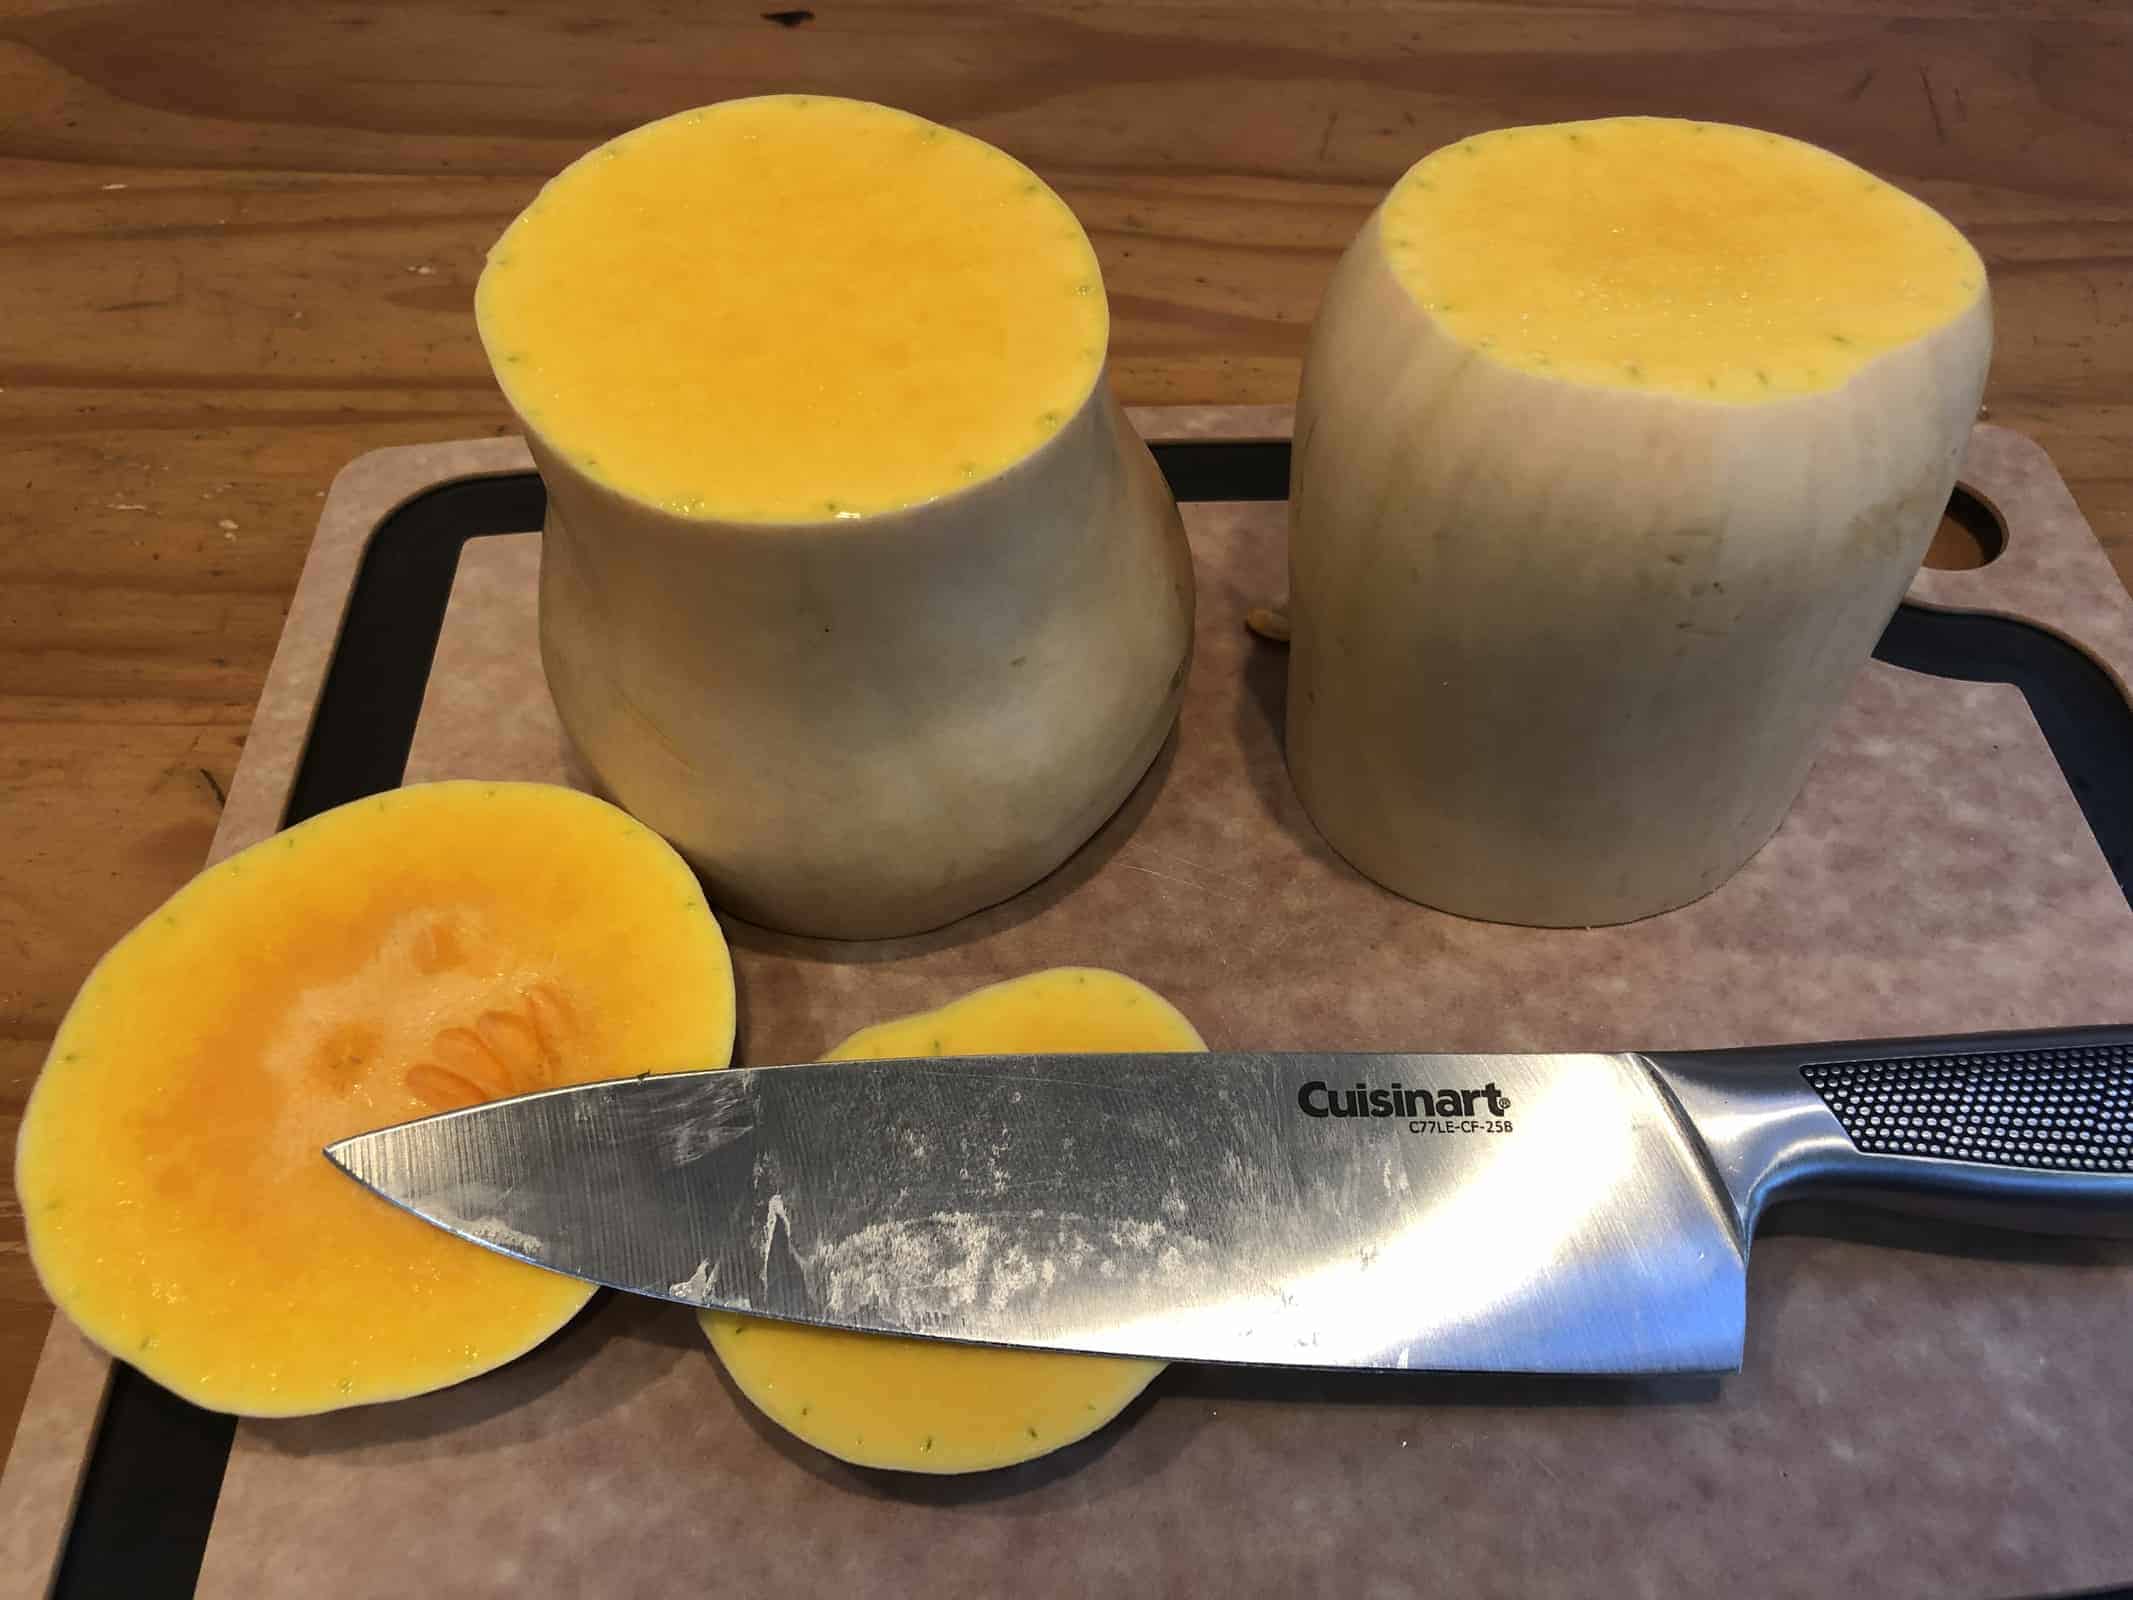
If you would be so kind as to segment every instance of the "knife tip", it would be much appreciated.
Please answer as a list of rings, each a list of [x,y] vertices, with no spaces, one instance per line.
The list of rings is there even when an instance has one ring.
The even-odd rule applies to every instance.
[[[372,1133],[366,1132],[349,1136],[327,1143],[321,1147],[321,1154],[345,1174],[360,1181],[368,1182],[364,1164],[360,1159],[360,1152],[367,1148],[374,1137]]]

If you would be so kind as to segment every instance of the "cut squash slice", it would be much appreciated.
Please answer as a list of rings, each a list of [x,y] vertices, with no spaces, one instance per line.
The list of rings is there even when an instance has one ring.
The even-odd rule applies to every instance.
[[[818,1449],[858,1465],[935,1474],[963,1473],[1014,1465],[1074,1443],[1116,1417],[1164,1367],[1160,1362],[964,1346],[814,1327],[709,1311],[700,1317],[709,1340],[740,1391],[770,1419]],[[1047,1051],[1186,1051],[1206,1048],[1188,1020],[1154,992],[1116,972],[1062,967],[987,987],[935,1011],[872,1026],[845,1040],[827,1059],[888,1059],[945,1054],[1031,1053]]]
[[[23,1117],[16,1180],[32,1259],[50,1297],[92,1340],[181,1396],[208,1408],[264,1417],[316,1412],[438,1389],[512,1360],[553,1333],[587,1301],[588,1286],[460,1242],[356,1187],[321,1155],[323,1145],[353,1133],[505,1095],[632,1072],[724,1066],[730,1059],[736,1007],[725,941],[687,865],[655,834],[608,804],[559,786],[453,781],[406,788],[335,809],[251,847],[201,874],[116,945],[92,972],[63,1021]]]

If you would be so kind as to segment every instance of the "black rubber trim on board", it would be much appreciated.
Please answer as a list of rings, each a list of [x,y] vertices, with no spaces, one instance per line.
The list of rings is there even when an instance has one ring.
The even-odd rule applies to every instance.
[[[546,500],[538,477],[525,473],[451,481],[414,497],[384,517],[364,553],[284,818],[284,826],[401,782],[462,547],[471,539],[540,528]],[[57,1600],[124,1595],[140,1600],[191,1595],[197,1580],[234,1431],[234,1419],[195,1408],[118,1363],[92,1449],[53,1591]],[[2133,708],[2092,658],[2054,635],[2005,619],[1905,606],[1893,617],[1874,654],[1886,663],[1947,678],[2012,684],[2022,691],[2130,904],[2133,890]],[[1173,492],[1182,501],[1269,501],[1286,497],[1290,447],[1280,442],[1193,441],[1152,447]]]
[[[2037,627],[1983,614],[1942,611],[1906,604],[1892,617],[1875,650],[1876,660],[1944,678],[2010,684],[2020,689],[2122,891],[2133,904],[2133,707],[2104,668],[2083,650]]]

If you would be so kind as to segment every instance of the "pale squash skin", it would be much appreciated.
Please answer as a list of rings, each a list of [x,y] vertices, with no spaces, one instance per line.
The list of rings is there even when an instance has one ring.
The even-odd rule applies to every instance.
[[[816,937],[874,939],[928,931],[1018,893],[1063,863],[1122,803],[1159,753],[1181,706],[1195,613],[1190,557],[1174,501],[1107,387],[1098,388],[1052,440],[1002,475],[919,508],[809,527],[682,523],[587,480],[529,432],[550,496],[539,585],[542,661],[560,719],[601,790],[670,839],[702,874],[718,906],[762,925]]]
[[[930,1474],[970,1473],[1015,1465],[1074,1443],[1110,1422],[1163,1370],[1164,1362],[964,1346],[823,1328],[708,1311],[699,1320],[736,1386],[767,1417],[812,1446],[857,1465]],[[1029,1053],[1047,1051],[1198,1051],[1206,1047],[1188,1020],[1153,991],[1119,974],[1099,969],[1059,968],[988,986],[939,1009],[862,1029],[824,1059],[890,1059],[937,1054]]]
[[[532,396],[519,413],[550,498],[540,581],[541,658],[561,722],[600,789],[668,837],[701,872],[716,904],[758,924],[817,937],[882,938],[930,930],[1018,893],[1057,867],[1121,804],[1155,758],[1180,708],[1194,622],[1192,568],[1179,513],[1152,459],[1113,397],[1099,360],[1077,401],[1046,408],[1055,430],[992,472],[902,507],[754,521],[676,509],[613,478],[592,436],[552,437]],[[535,330],[502,332],[485,313],[482,334],[509,400],[513,357]],[[701,271],[686,286],[644,284],[645,296],[712,292]],[[1091,253],[1086,287],[1102,296]],[[513,244],[518,271],[533,244]]]
[[[53,1302],[97,1345],[198,1406],[253,1416],[292,1416],[399,1398],[454,1384],[512,1360],[547,1339],[587,1302],[589,1286],[458,1241],[358,1187],[322,1155],[331,1140],[498,1095],[635,1072],[726,1066],[736,1010],[725,941],[689,869],[658,836],[609,804],[558,786],[452,782],[413,786],[335,809],[248,848],[200,874],[115,946],[90,974],[61,1025],[22,1119],[15,1175],[32,1260]]]
[[[1288,762],[1302,802],[1326,840],[1363,873],[1406,897],[1461,915],[1540,926],[1612,924],[1675,908],[1717,888],[1771,837],[1806,779],[1822,735],[1917,567],[1952,487],[1989,365],[1992,311],[1979,264],[1975,292],[1947,322],[1873,357],[1837,386],[1749,403],[1551,377],[1461,341],[1398,278],[1381,205],[1342,258],[1315,324],[1299,401],[1292,485]]]

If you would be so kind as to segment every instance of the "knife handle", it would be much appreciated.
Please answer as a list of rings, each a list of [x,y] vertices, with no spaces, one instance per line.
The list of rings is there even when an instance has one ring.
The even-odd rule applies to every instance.
[[[1729,1194],[1745,1237],[1769,1203],[1826,1194],[1888,1208],[1960,1217],[2039,1232],[2133,1236],[2133,1025],[2040,1032],[1999,1033],[1645,1056],[1703,1143]]]

